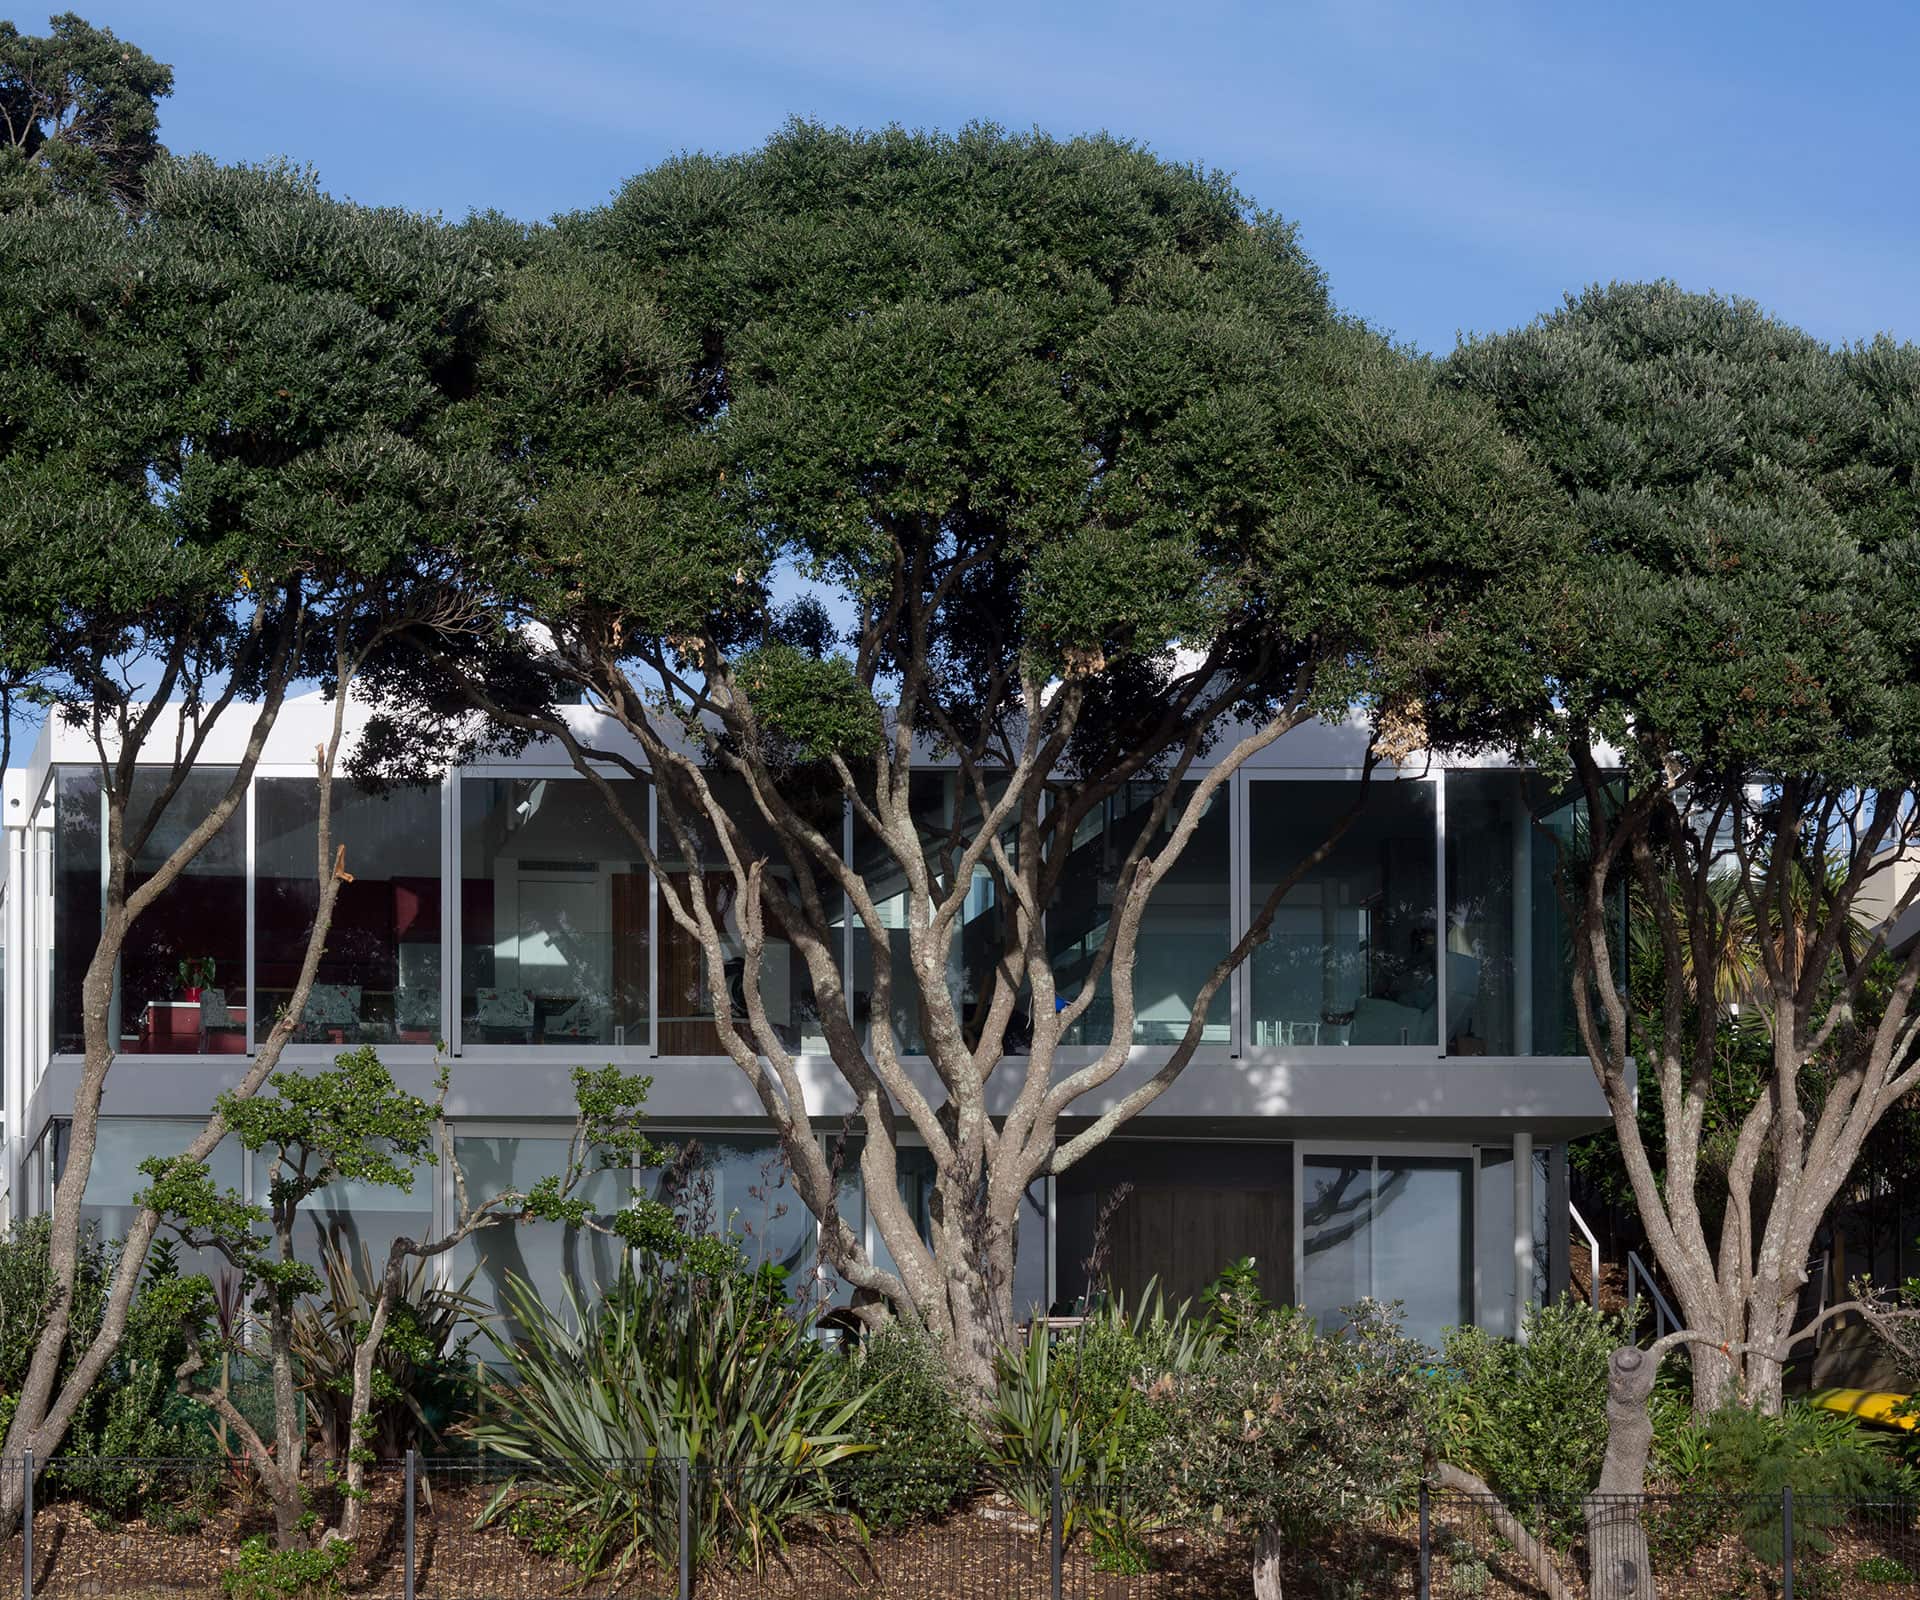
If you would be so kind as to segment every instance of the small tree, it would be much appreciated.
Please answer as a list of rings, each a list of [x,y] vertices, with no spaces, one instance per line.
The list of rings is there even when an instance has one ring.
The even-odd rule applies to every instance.
[[[1160,1375],[1147,1397],[1165,1419],[1148,1475],[1175,1513],[1200,1522],[1227,1521],[1254,1533],[1254,1590],[1257,1600],[1282,1600],[1282,1565],[1287,1552],[1312,1549],[1342,1527],[1404,1509],[1418,1490],[1434,1422],[1432,1389],[1425,1375],[1432,1353],[1402,1334],[1394,1311],[1371,1302],[1347,1309],[1347,1325],[1335,1336],[1322,1336],[1311,1317],[1291,1308],[1261,1319],[1212,1359],[1183,1375]]]
[[[469,1193],[441,1114],[448,1078],[443,1068],[434,1101],[401,1091],[371,1046],[338,1055],[332,1067],[316,1073],[276,1072],[269,1093],[221,1097],[219,1113],[242,1149],[266,1157],[266,1203],[257,1204],[216,1188],[205,1163],[184,1158],[150,1158],[141,1168],[153,1181],[139,1203],[164,1217],[185,1243],[225,1255],[254,1295],[252,1310],[265,1332],[274,1408],[274,1439],[265,1441],[221,1387],[208,1389],[193,1382],[206,1367],[205,1351],[196,1351],[178,1370],[180,1388],[220,1416],[239,1439],[274,1507],[277,1541],[282,1550],[305,1547],[315,1521],[306,1499],[307,1439],[296,1368],[296,1317],[301,1296],[322,1292],[322,1278],[297,1252],[296,1234],[303,1203],[337,1182],[410,1191],[418,1173],[446,1159],[454,1176],[455,1208],[451,1227],[425,1240],[398,1235],[390,1246],[366,1320],[354,1329],[348,1436],[340,1519],[318,1542],[353,1538],[365,1489],[372,1407],[381,1398],[376,1357],[412,1262],[440,1257],[485,1227],[540,1220],[597,1226],[635,1244],[681,1240],[677,1223],[663,1202],[635,1198],[611,1223],[594,1218],[575,1191],[594,1170],[657,1162],[660,1154],[637,1128],[648,1081],[609,1069],[574,1074],[579,1111],[564,1170],[523,1192],[510,1190],[476,1199]]]

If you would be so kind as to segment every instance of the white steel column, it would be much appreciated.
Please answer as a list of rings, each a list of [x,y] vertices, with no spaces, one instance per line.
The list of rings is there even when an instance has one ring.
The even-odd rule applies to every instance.
[[[1534,1147],[1532,1133],[1516,1131],[1513,1137],[1513,1193],[1514,1227],[1512,1243],[1514,1280],[1514,1331],[1516,1338],[1524,1338],[1524,1311],[1534,1303],[1535,1255]]]

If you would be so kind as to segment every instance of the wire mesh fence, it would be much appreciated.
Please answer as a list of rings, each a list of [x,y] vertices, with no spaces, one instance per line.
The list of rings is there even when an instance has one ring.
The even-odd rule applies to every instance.
[[[962,1493],[938,1470],[865,1461],[818,1473],[652,1460],[542,1461],[407,1459],[370,1467],[347,1560],[312,1593],[381,1600],[822,1600],[857,1596],[872,1600],[1243,1600],[1252,1593],[1252,1543],[1245,1516],[1169,1521],[1151,1484],[1061,1482],[1050,1472]],[[1600,1583],[1597,1567],[1636,1562],[1662,1600],[1920,1599],[1920,1503],[1778,1495],[1537,1496],[1517,1502],[1424,1491],[1415,1502],[1357,1507],[1333,1530],[1282,1541],[1281,1580],[1288,1600],[1583,1600],[1648,1592]],[[20,1459],[0,1459],[0,1491],[33,1511],[0,1540],[0,1595],[166,1600],[226,1596],[247,1549],[275,1543],[276,1509],[244,1462],[63,1457],[34,1472]],[[346,1505],[336,1473],[320,1467],[304,1487],[313,1529],[336,1526]]]

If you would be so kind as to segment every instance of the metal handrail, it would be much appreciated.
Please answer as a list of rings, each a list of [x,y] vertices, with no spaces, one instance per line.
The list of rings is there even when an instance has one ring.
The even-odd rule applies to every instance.
[[[1637,1304],[1639,1288],[1643,1283],[1655,1305],[1655,1338],[1664,1337],[1667,1333],[1679,1330],[1683,1325],[1660,1289],[1652,1273],[1635,1251],[1629,1250],[1627,1258],[1627,1297],[1630,1316]]]
[[[1592,1267],[1590,1279],[1590,1303],[1595,1310],[1600,1308],[1600,1285],[1602,1266],[1601,1250],[1596,1236],[1576,1206],[1569,1203],[1569,1210],[1572,1222],[1583,1237],[1589,1249]]]

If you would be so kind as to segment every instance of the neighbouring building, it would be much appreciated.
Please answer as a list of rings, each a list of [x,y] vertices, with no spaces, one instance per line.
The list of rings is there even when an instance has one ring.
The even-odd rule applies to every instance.
[[[1579,836],[1580,806],[1540,799],[1538,782],[1509,767],[1434,764],[1380,779],[1359,821],[1286,898],[1270,938],[1213,1006],[1202,1050],[1173,1089],[1092,1158],[1035,1188],[1019,1243],[1021,1305],[1069,1309],[1084,1292],[1097,1217],[1123,1183],[1105,1238],[1113,1281],[1192,1295],[1230,1258],[1255,1256],[1268,1293],[1326,1313],[1366,1295],[1404,1301],[1410,1328],[1430,1339],[1451,1323],[1512,1330],[1518,1300],[1554,1294],[1568,1281],[1566,1143],[1608,1120],[1570,1015],[1568,943],[1552,880],[1556,855]],[[448,1115],[474,1189],[553,1172],[571,1124],[570,1068],[613,1061],[652,1073],[651,1120],[660,1135],[697,1134],[710,1158],[717,1207],[750,1232],[755,1250],[804,1273],[814,1259],[813,1222],[788,1190],[746,1081],[718,1049],[696,951],[664,912],[646,869],[593,792],[554,752],[452,772],[436,787],[374,796],[340,782],[333,815],[351,867],[323,966],[285,1065],[320,1064],[344,1046],[374,1043],[404,1085],[428,1092],[441,1039],[452,1057]],[[306,699],[285,708],[242,811],[137,925],[120,971],[111,1025],[119,1041],[87,1203],[109,1236],[126,1224],[143,1155],[177,1151],[286,1003],[314,902],[315,748],[330,708]],[[80,979],[97,935],[102,889],[103,797],[84,736],[55,723],[5,783],[0,932],[7,1200],[15,1215],[44,1209],[59,1171],[78,1071]],[[1349,807],[1363,749],[1357,729],[1301,728],[1234,779],[1153,901],[1138,960],[1135,1058],[1115,1091],[1152,1069],[1187,1025],[1190,995],[1276,879]],[[1047,930],[1063,992],[1072,993],[1102,938],[1117,864],[1146,816],[1144,787],[1083,828]],[[513,1272],[547,1289],[612,1271],[605,1239],[545,1226],[482,1233],[441,1269],[491,1298]],[[450,1177],[438,1170],[407,1193],[344,1190],[315,1198],[306,1249],[327,1233],[380,1252],[395,1230],[423,1231],[450,1207]],[[792,952],[770,942],[763,989],[802,1058],[823,1048]],[[984,874],[968,906],[949,981],[970,992],[998,914]],[[843,929],[856,1018],[866,1005],[869,939],[905,934],[851,923]],[[823,1127],[850,1105],[822,1052],[808,1066]],[[231,778],[217,743],[187,786],[195,810]],[[230,1146],[214,1162],[220,1179],[257,1194],[264,1176]],[[918,779],[933,810],[957,803],[953,776],[931,769]],[[880,857],[848,816],[843,846],[862,867]],[[1087,1047],[1106,1036],[1097,1005],[1088,1012]],[[163,826],[145,853],[156,862],[174,842]],[[675,876],[713,872],[664,856]],[[925,1185],[908,1152],[902,1183]]]

